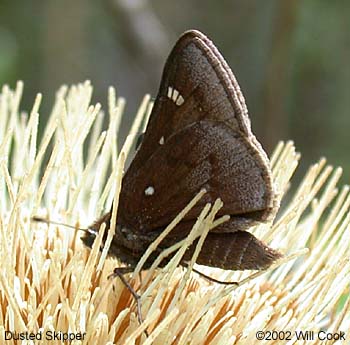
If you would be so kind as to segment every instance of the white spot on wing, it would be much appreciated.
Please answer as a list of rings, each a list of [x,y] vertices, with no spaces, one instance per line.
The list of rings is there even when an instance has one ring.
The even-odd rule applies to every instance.
[[[179,93],[178,90],[174,89],[173,93],[173,97],[172,98],[175,103],[176,103],[176,101],[178,97]]]
[[[164,136],[162,136],[159,141],[159,143],[160,145],[164,145],[165,141]]]
[[[176,102],[176,105],[180,106],[181,105],[184,103],[184,99],[180,94]]]
[[[168,95],[167,93],[168,98],[172,99],[173,89],[173,88],[169,86],[168,89]]]
[[[146,188],[144,192],[145,194],[145,195],[149,196],[153,195],[155,191],[154,187],[150,186]]]
[[[182,105],[184,103],[184,99],[182,95],[181,95],[179,91],[170,86],[168,88],[167,97],[170,99],[178,106]]]

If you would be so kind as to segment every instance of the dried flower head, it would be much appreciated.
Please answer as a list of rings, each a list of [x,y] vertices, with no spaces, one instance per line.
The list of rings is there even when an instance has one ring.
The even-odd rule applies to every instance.
[[[191,264],[187,271],[177,265],[190,240],[199,235],[204,239],[205,232],[215,225],[214,217],[220,202],[204,210],[187,240],[171,249],[180,249],[166,267],[142,272],[139,280],[143,259],[129,282],[141,295],[144,322],[140,325],[137,320],[135,301],[120,280],[107,278],[119,263],[107,257],[108,242],[100,254],[103,228],[90,251],[81,243],[78,231],[61,226],[31,222],[31,216],[36,215],[78,226],[88,226],[117,200],[124,163],[135,137],[151,107],[149,97],[145,97],[124,146],[118,152],[117,137],[125,100],[115,98],[115,91],[111,88],[109,94],[109,116],[107,120],[99,104],[91,105],[92,86],[87,82],[70,88],[64,86],[59,90],[42,138],[38,144],[38,131],[40,94],[36,99],[30,115],[20,112],[19,107],[23,86],[21,82],[13,92],[5,85],[0,96],[0,169],[0,255],[1,259],[0,280],[0,342],[4,344],[9,334],[43,334],[42,343],[53,343],[44,336],[50,332],[62,332],[76,337],[75,343],[94,344],[282,344],[325,344],[321,338],[344,331],[346,339],[338,344],[348,344],[350,337],[350,306],[349,293],[350,271],[350,238],[349,187],[338,190],[336,185],[342,170],[326,166],[323,158],[309,169],[297,191],[283,207],[274,223],[261,225],[251,230],[258,237],[287,254],[286,262],[266,273],[257,275],[238,288],[214,284],[191,272]],[[281,200],[287,190],[299,158],[292,143],[279,143],[271,159],[274,181]],[[220,280],[242,281],[252,272],[230,272],[201,266],[201,271]],[[306,339],[307,331],[314,331],[313,341]],[[102,132],[103,121],[108,121],[108,128]],[[76,338],[79,333],[84,334],[84,339]],[[171,231],[172,224],[164,231]],[[150,336],[145,336],[145,328]]]

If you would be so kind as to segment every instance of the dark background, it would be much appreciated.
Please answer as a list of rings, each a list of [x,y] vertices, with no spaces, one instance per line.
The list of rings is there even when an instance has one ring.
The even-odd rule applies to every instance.
[[[168,54],[178,35],[188,29],[195,28],[201,30],[213,40],[233,70],[245,95],[254,131],[269,154],[279,140],[293,140],[302,155],[302,171],[322,156],[326,156],[330,164],[344,166],[343,182],[349,183],[350,73],[350,1],[310,0],[306,1],[288,0],[226,0],[218,1],[200,0],[190,1],[134,0],[94,1],[90,0],[30,1],[0,0],[0,84],[8,83],[13,88],[17,79],[23,80],[25,87],[21,109],[30,111],[36,92],[42,92],[44,96],[41,111],[42,120],[47,116],[54,100],[55,92],[61,84],[70,84],[90,79],[94,88],[94,102],[101,102],[106,110],[108,85],[116,86],[119,95],[127,99],[126,115],[122,128],[124,135],[144,94],[156,95],[163,65]]]

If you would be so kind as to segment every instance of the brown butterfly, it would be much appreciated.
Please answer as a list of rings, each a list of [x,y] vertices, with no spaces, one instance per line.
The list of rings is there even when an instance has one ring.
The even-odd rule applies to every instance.
[[[268,268],[281,254],[267,246],[247,231],[251,226],[270,220],[275,216],[277,209],[268,157],[252,132],[245,101],[238,84],[231,70],[213,43],[199,31],[192,30],[184,33],[176,43],[166,62],[158,94],[143,139],[129,168],[123,177],[118,209],[116,230],[109,252],[128,266],[114,270],[118,276],[132,271],[150,244],[202,188],[206,189],[207,193],[164,240],[158,250],[168,247],[187,236],[206,203],[213,203],[220,197],[224,204],[217,216],[230,215],[230,219],[209,232],[197,260],[199,264],[231,270],[259,270]],[[104,221],[109,229],[111,216],[109,212],[93,224],[90,231],[83,234],[82,241],[90,248],[101,225]],[[195,247],[195,242],[186,252],[182,265],[191,258]],[[149,268],[154,259],[154,255],[146,262],[144,269]]]

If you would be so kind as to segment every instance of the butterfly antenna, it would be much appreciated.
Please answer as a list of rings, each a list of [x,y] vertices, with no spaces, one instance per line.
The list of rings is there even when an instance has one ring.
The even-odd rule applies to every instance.
[[[33,216],[32,218],[31,216],[31,221],[36,222],[40,222],[48,224],[52,224],[64,226],[70,228],[77,230],[80,230],[89,233],[91,233],[91,229],[83,228],[81,228],[67,224],[50,220],[47,219],[39,216]]]

